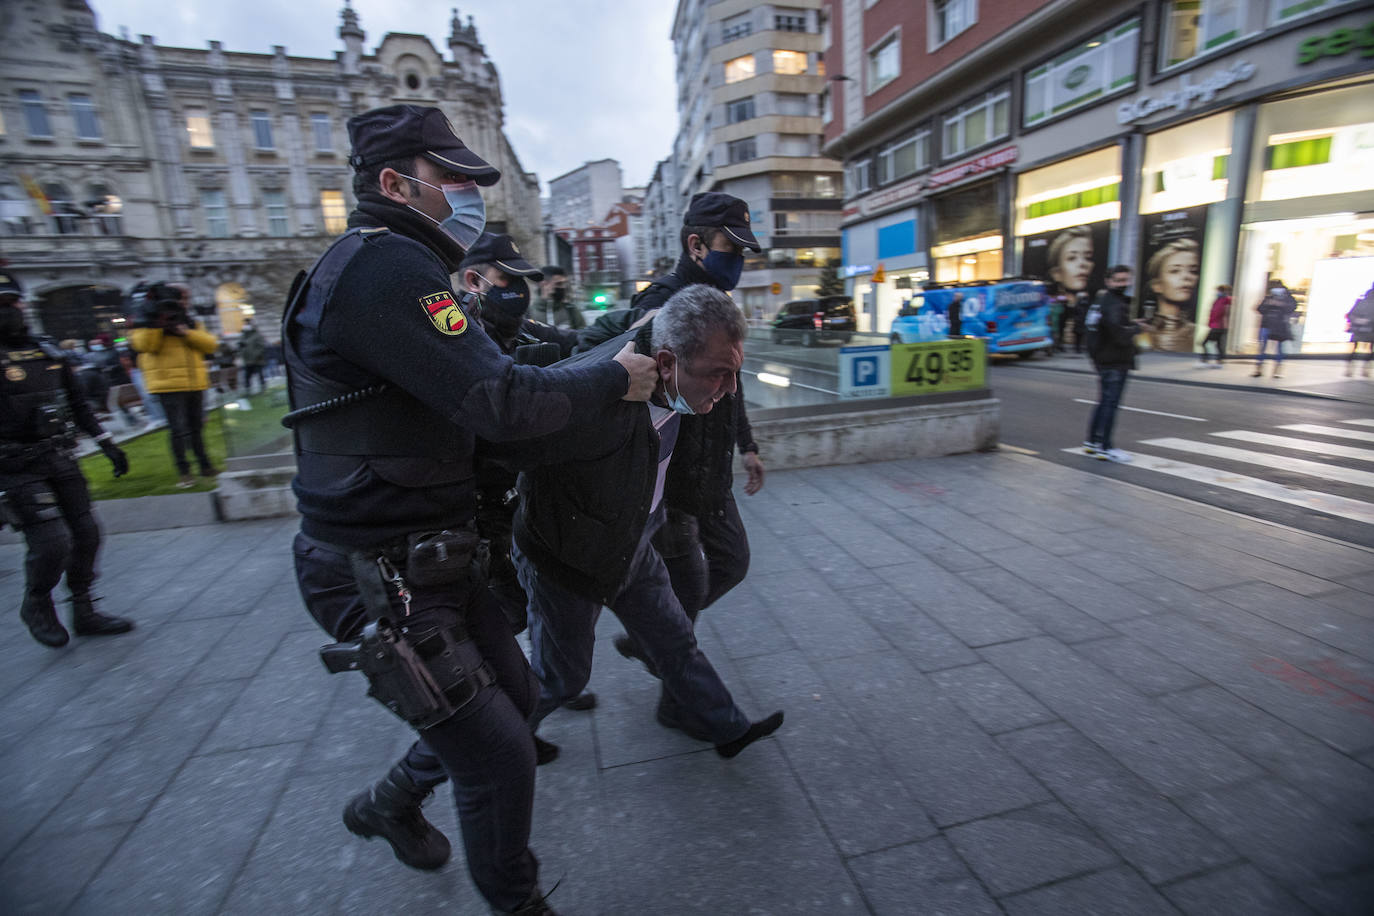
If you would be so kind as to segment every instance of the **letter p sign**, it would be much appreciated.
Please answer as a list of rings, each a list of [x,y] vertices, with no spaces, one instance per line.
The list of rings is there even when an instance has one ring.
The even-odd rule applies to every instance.
[[[853,387],[873,386],[879,383],[879,366],[878,359],[873,356],[854,358],[853,363]]]

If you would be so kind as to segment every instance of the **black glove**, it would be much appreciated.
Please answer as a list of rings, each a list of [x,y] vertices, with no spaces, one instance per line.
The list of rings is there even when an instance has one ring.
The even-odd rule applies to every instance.
[[[100,449],[111,462],[113,466],[113,475],[116,479],[129,471],[129,464],[126,454],[109,439],[99,443]]]

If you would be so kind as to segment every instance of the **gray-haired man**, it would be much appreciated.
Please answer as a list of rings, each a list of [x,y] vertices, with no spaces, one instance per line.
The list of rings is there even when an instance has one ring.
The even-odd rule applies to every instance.
[[[542,685],[532,720],[534,724],[585,687],[591,671],[596,620],[603,604],[616,614],[662,678],[666,695],[657,715],[661,723],[713,744],[721,755],[729,758],[782,725],[781,710],[751,724],[697,645],[691,623],[673,591],[664,562],[650,541],[666,515],[661,498],[681,415],[707,414],[721,398],[735,390],[747,324],[728,295],[707,285],[693,285],[676,292],[649,322],[561,364],[606,360],[632,339],[638,352],[656,359],[661,381],[649,404],[607,408],[603,415],[569,433],[566,462],[526,471],[520,478],[520,509],[515,521],[513,558],[529,600],[532,666]]]

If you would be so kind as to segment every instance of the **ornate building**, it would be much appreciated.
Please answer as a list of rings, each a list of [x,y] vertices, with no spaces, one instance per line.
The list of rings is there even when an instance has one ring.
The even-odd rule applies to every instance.
[[[296,57],[277,45],[270,54],[227,52],[215,40],[204,50],[160,46],[147,34],[137,42],[102,34],[87,0],[0,0],[0,260],[22,279],[44,329],[55,336],[86,338],[118,326],[120,294],[142,278],[188,281],[197,307],[218,317],[218,330],[231,335],[256,311],[264,323],[275,323],[291,279],[341,231],[353,203],[346,120],[358,112],[397,102],[441,107],[467,145],[502,171],[502,181],[485,191],[489,228],[510,233],[536,259],[543,258],[537,177],[523,169],[503,130],[504,116],[499,76],[480,43],[471,16],[465,25],[453,10],[446,58],[423,35],[388,33],[369,55],[358,16],[346,0],[338,33],[344,48],[331,59]]]

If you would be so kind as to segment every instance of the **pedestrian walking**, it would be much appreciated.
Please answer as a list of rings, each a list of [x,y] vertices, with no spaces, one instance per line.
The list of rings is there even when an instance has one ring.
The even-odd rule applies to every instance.
[[[71,451],[76,441],[69,422],[94,440],[112,464],[115,478],[128,472],[128,458],[101,426],[78,387],[74,374],[61,351],[48,340],[32,337],[24,323],[22,286],[10,273],[0,272],[0,445],[0,515],[26,538],[24,596],[19,614],[35,640],[54,649],[65,645],[71,636],[59,619],[50,594],[65,573],[72,606],[72,630],[79,636],[115,635],[132,630],[132,621],[96,612],[92,592],[100,535],[92,510],[87,483]]]
[[[445,777],[451,781],[470,875],[494,914],[551,915],[538,884],[538,862],[528,847],[536,761],[528,717],[536,700],[529,665],[488,588],[475,526],[474,445],[478,436],[526,462],[556,458],[548,437],[622,399],[646,401],[658,380],[654,361],[626,350],[597,365],[555,370],[515,365],[475,323],[478,299],[452,289],[451,277],[485,226],[485,207],[480,188],[494,184],[501,174],[465,146],[439,108],[394,104],[349,119],[356,204],[346,231],[297,282],[284,314],[282,343],[295,426],[297,475],[293,483],[303,521],[293,546],[299,588],[309,614],[340,643],[324,651],[338,669],[362,668],[372,696],[415,728],[420,737],[387,775],[346,803],[343,823],[358,836],[384,838],[403,863],[423,870],[441,867],[451,854],[449,840],[422,815],[421,803]]]
[[[1259,332],[1259,350],[1256,365],[1250,377],[1261,377],[1269,341],[1275,344],[1274,363],[1271,378],[1280,378],[1284,353],[1283,344],[1292,338],[1291,319],[1297,308],[1297,303],[1282,280],[1270,280],[1269,290],[1256,309],[1261,317]]]
[[[251,320],[245,323],[239,342],[239,354],[243,363],[244,375],[243,384],[245,392],[251,395],[254,377],[258,380],[260,390],[265,391],[266,383],[264,368],[266,361],[266,340]]]
[[[1198,366],[1208,368],[1219,369],[1223,366],[1230,307],[1232,302],[1231,285],[1221,283],[1216,289],[1217,294],[1210,308],[1208,323],[1209,333],[1203,341]],[[1216,356],[1214,364],[1208,362],[1208,345],[1216,346]]]
[[[1362,374],[1366,378],[1371,376],[1371,366],[1374,362],[1374,284],[1370,288],[1363,294],[1346,314],[1347,328],[1349,332],[1352,345],[1345,372],[1346,377],[1352,376],[1356,354],[1361,344],[1367,346]]]
[[[1132,280],[1132,268],[1119,264],[1108,273],[1106,288],[1097,295],[1085,319],[1087,349],[1099,376],[1099,398],[1091,415],[1083,450],[1085,454],[1103,460],[1130,462],[1131,455],[1113,446],[1114,424],[1129,372],[1136,367],[1136,335],[1149,326],[1147,321],[1130,319],[1131,298],[1126,292]]]

